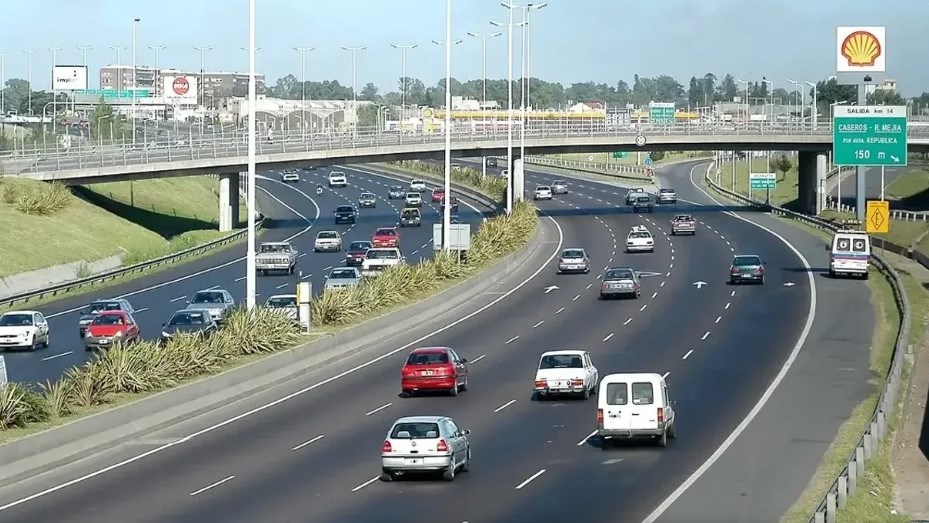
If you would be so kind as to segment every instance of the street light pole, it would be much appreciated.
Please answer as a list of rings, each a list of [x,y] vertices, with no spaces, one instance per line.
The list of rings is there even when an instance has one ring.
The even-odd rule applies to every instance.
[[[487,88],[487,57],[486,48],[487,38],[493,38],[502,35],[502,32],[484,33],[468,32],[467,35],[480,38],[482,43],[482,111],[486,111],[487,99],[486,86]]]
[[[814,131],[818,126],[818,116],[817,93],[817,84],[811,82],[805,81],[806,84],[812,87],[813,92],[812,97],[812,109],[811,109],[813,121],[813,125]]]
[[[82,64],[85,68],[87,65],[87,57],[88,51],[93,49],[93,46],[89,46],[84,45],[75,47],[82,52]]]
[[[507,112],[508,116],[507,135],[507,195],[506,210],[507,214],[511,214],[513,210],[513,202],[514,198],[513,191],[513,121],[514,117],[513,102],[513,28],[514,22],[513,9],[509,8],[509,21],[505,24],[497,22],[491,22],[492,25],[500,27],[506,24],[507,30],[508,49],[507,53],[508,73],[508,108]],[[508,7],[510,4],[501,4]]]
[[[401,130],[400,138],[402,142],[402,131],[403,121],[405,117],[405,97],[407,89],[407,75],[406,70],[407,56],[407,52],[412,49],[418,47],[418,44],[390,44],[390,46],[401,51],[401,97],[400,122]]]
[[[37,51],[34,49],[26,49],[22,51],[27,54],[27,72],[28,94],[28,113],[30,116],[33,114],[32,107],[32,94],[33,90],[32,79],[32,60],[33,54]]]
[[[796,102],[797,103],[801,103],[802,107],[802,103],[797,100],[797,96],[801,91],[801,87],[802,82],[800,82],[788,79],[788,83],[792,83],[795,87],[793,96]],[[801,111],[801,122],[802,120],[802,115],[803,117],[802,110]]]
[[[451,161],[451,84],[452,34],[452,0],[446,0],[446,37],[445,41],[446,61],[445,102],[446,106],[445,115],[445,150],[444,195],[445,203],[443,211],[443,246],[446,253],[450,252],[450,219],[451,197],[450,181]],[[458,40],[456,44],[462,41]]]
[[[131,105],[131,126],[132,144],[136,145],[136,100],[137,78],[137,63],[136,40],[137,26],[141,19],[139,18],[134,18],[132,25],[132,80]]]
[[[121,65],[121,51],[128,49],[128,46],[115,46],[111,45],[109,48],[116,51],[116,65],[119,66]],[[117,87],[120,89],[125,88],[122,84],[122,77],[120,77],[120,81]]]
[[[149,45],[148,48],[153,51],[154,57],[154,66],[156,73],[160,71],[160,52],[168,47],[164,45],[157,46]]]
[[[199,104],[204,107],[205,97],[204,95],[205,91],[204,87],[205,57],[206,52],[212,50],[213,46],[193,46],[194,49],[200,52],[200,60],[201,64],[200,69],[200,76],[197,88],[200,99]],[[248,51],[251,55],[253,49],[249,48]],[[250,13],[252,9],[251,0],[250,1]],[[250,19],[250,24],[254,22]]]
[[[342,49],[350,52],[352,65],[351,71],[352,93],[353,125],[353,139],[357,138],[358,119],[357,100],[356,77],[356,62],[357,52],[367,49],[367,46],[357,46],[353,47],[349,46],[342,46]]]
[[[57,91],[53,75],[52,81],[53,101],[53,117],[52,134],[55,135],[57,120]],[[52,52],[53,72],[57,64],[57,52],[63,49],[63,47],[49,47],[48,50]],[[43,129],[45,129],[44,124],[43,120]]]
[[[248,93],[248,115],[247,126],[248,130],[247,149],[247,180],[246,184],[247,214],[246,298],[246,306],[248,310],[253,310],[256,306],[256,221],[255,217],[256,205],[256,74],[256,38],[255,34],[256,0],[249,0],[249,48],[248,52],[249,68]]]
[[[4,92],[6,88],[5,65],[5,60],[7,55],[4,53],[0,53],[0,115],[5,114],[5,97]]]
[[[316,47],[306,47],[296,46],[292,48],[301,54],[301,69],[302,73],[301,88],[302,99],[301,112],[301,126],[303,130],[303,139],[306,140],[306,59],[307,53],[314,51]]]

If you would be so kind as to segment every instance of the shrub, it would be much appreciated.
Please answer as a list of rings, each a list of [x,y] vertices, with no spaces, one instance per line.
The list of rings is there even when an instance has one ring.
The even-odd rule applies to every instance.
[[[17,190],[10,187],[4,187],[4,200],[13,205],[16,210],[29,215],[35,215],[46,216],[54,214],[66,208],[71,203],[73,196],[69,188],[57,182],[45,184],[31,184],[26,188]]]
[[[0,388],[0,428],[22,427],[29,423],[46,422],[50,417],[50,408],[43,397],[18,383],[9,383]]]
[[[467,167],[462,167],[458,170],[453,170],[451,174],[451,180],[457,183],[471,187],[500,201],[506,197],[507,180],[497,176],[484,176],[482,171]],[[444,166],[415,160],[399,161],[389,163],[402,169],[436,178],[444,178]]]

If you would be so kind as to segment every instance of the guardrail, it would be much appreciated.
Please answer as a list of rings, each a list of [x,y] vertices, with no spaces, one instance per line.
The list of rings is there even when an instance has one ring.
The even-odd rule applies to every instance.
[[[591,162],[586,162],[539,156],[529,156],[527,155],[525,159],[526,163],[566,169],[594,174],[606,175],[618,178],[641,181],[650,179],[644,167],[618,164],[607,164]]]
[[[904,358],[908,350],[910,311],[907,299],[906,291],[896,271],[878,254],[872,252],[872,261],[879,270],[887,275],[891,285],[897,307],[901,315],[901,322],[895,341],[891,364],[885,379],[885,383],[880,393],[876,407],[870,421],[842,470],[817,506],[809,521],[813,523],[835,523],[837,511],[845,508],[849,497],[854,496],[857,490],[858,479],[864,475],[868,461],[872,459],[880,442],[887,436],[889,420],[893,415],[902,381]],[[711,180],[710,176],[706,175],[705,180],[710,187],[731,199],[757,207],[767,209],[776,214],[792,218],[812,226],[834,232],[838,228],[829,222],[756,200],[723,188]],[[922,260],[917,261],[925,265]]]

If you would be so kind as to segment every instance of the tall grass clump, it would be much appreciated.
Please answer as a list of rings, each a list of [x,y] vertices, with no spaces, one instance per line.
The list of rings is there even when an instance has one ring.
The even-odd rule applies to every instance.
[[[49,183],[36,183],[23,186],[5,185],[3,189],[3,198],[5,202],[11,204],[17,210],[27,215],[48,216],[58,213],[70,205],[73,200],[73,194],[67,186],[57,182]]]
[[[461,169],[451,171],[451,180],[455,182],[475,189],[499,201],[505,197],[507,185],[506,179],[496,176],[484,176],[481,170],[461,166]],[[418,160],[389,162],[389,164],[407,171],[444,179],[444,166],[432,163],[423,162]]]

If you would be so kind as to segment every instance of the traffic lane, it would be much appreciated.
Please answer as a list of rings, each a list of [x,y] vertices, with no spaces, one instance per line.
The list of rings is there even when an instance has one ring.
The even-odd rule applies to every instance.
[[[882,185],[881,184],[881,167],[865,167],[866,197],[870,199],[876,199],[880,197]],[[846,199],[854,200],[857,193],[856,176],[855,172],[851,172],[842,177],[842,189],[843,200]],[[912,169],[906,168],[897,168],[889,167],[884,169],[884,188],[890,185],[899,176],[907,172]],[[831,197],[837,197],[839,184],[835,183],[830,190]]]

